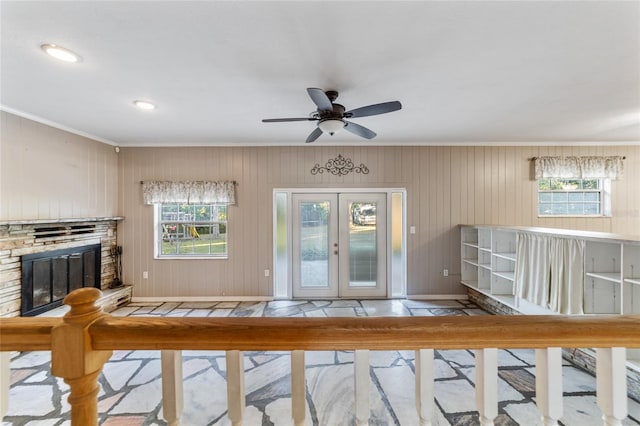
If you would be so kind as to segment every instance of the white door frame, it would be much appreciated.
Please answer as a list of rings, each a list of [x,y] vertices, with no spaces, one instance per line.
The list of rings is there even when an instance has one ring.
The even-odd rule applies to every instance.
[[[392,210],[392,194],[401,194],[402,204],[401,217],[396,217],[401,223],[401,230],[395,234],[401,233],[402,246],[399,261],[393,261],[390,255],[392,251],[392,215],[387,213],[386,224],[387,235],[386,242],[387,259],[386,272],[386,298],[405,298],[407,286],[407,228],[406,224],[407,198],[406,188],[382,188],[375,187],[371,188],[273,188],[273,264],[272,275],[273,295],[274,299],[288,300],[292,298],[292,244],[293,240],[292,223],[292,212],[293,206],[292,193],[385,193],[387,197],[387,212]],[[285,245],[284,250],[278,247],[278,216],[276,212],[276,197],[282,195],[286,206],[286,235],[280,243]]]

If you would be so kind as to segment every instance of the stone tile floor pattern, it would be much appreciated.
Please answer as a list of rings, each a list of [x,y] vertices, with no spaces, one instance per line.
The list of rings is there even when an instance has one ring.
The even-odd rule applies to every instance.
[[[429,301],[402,300],[338,300],[330,301],[217,302],[177,303],[133,303],[112,313],[117,316],[172,316],[176,317],[239,316],[293,317],[376,316],[487,315],[468,300]],[[158,351],[115,351],[100,377],[99,422],[106,426],[128,426],[167,425],[162,416],[160,356]],[[3,420],[2,426],[52,426],[69,425],[68,385],[50,374],[50,352],[26,352],[11,360],[10,412]],[[347,351],[306,352],[307,408],[307,425],[354,425],[353,352]],[[419,425],[414,400],[414,351],[372,351],[370,355],[370,386],[371,425]],[[290,358],[288,352],[246,352],[244,357],[246,396],[245,425],[290,425]],[[225,352],[199,351],[183,351],[184,401],[185,405],[181,424],[186,426],[229,425],[226,409]],[[474,356],[471,350],[436,351],[435,367],[436,425],[479,425],[474,394]],[[496,425],[540,425],[540,414],[535,405],[535,370],[533,350],[500,350],[499,355],[499,414]],[[565,362],[563,366],[564,412],[561,424],[579,426],[602,425],[601,414],[596,402],[595,377]],[[640,425],[640,404],[629,398],[629,415],[623,425]]]

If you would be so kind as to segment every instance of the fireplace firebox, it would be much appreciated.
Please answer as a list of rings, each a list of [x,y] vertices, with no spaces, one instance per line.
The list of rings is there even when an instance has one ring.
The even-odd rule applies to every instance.
[[[84,287],[93,287],[100,288],[101,276],[101,244],[93,244],[84,246],[50,251],[22,256],[22,288],[21,311],[22,316],[35,316],[61,305],[65,296],[73,290]]]

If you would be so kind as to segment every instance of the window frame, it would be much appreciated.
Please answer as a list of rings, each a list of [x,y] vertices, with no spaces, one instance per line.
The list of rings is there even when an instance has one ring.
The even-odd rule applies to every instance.
[[[228,223],[229,205],[225,203],[200,203],[196,204],[180,203],[156,203],[154,206],[154,258],[159,260],[174,259],[190,260],[199,259],[219,259],[224,260],[229,258],[229,227]],[[206,254],[188,253],[180,253],[162,254],[162,246],[165,241],[165,228],[162,226],[170,223],[173,224],[200,226],[224,225],[225,229],[224,237],[225,247],[225,252],[222,254],[204,253]],[[175,205],[179,208],[184,205],[195,206],[224,207],[226,220],[220,220],[218,215],[218,220],[194,220],[196,219],[184,220],[177,219],[165,220],[161,219],[162,206]]]
[[[610,197],[611,179],[603,178],[541,178],[536,180],[537,196],[536,210],[539,218],[590,218],[611,217],[611,202]],[[575,193],[595,193],[599,194],[599,199],[597,203],[599,207],[599,212],[595,214],[580,214],[576,213],[556,214],[545,214],[540,211],[540,204],[564,204],[569,205],[572,201],[560,202],[541,202],[540,197],[544,193],[564,193],[568,194]],[[578,189],[546,190],[540,190],[540,180],[550,180],[552,179],[563,181],[574,181],[597,180],[599,183],[599,189],[586,189],[582,188]],[[596,203],[596,201],[589,201],[586,203]],[[584,201],[579,203],[585,203]]]

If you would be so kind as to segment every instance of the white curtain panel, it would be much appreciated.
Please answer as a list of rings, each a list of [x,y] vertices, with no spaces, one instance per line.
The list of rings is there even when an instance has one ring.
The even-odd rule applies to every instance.
[[[550,254],[550,237],[527,233],[517,233],[515,276],[516,296],[540,306],[547,307],[549,296],[551,263]]]
[[[222,204],[236,204],[235,189],[236,183],[232,181],[185,181],[181,182],[163,181],[145,181],[142,183],[143,199],[144,204],[148,205],[166,203],[209,204],[219,203]]]
[[[550,289],[549,296],[549,308],[561,314],[583,314],[584,263],[584,250],[585,244],[584,240],[560,238],[552,238],[550,243],[551,259]]]
[[[622,156],[590,156],[578,157],[574,156],[558,157],[552,157],[548,156],[535,158],[535,179],[546,178],[576,178],[591,179],[606,178],[614,180],[622,179],[624,171],[624,160]]]

